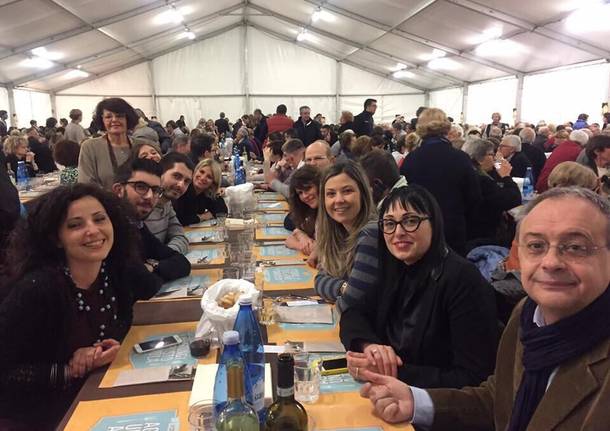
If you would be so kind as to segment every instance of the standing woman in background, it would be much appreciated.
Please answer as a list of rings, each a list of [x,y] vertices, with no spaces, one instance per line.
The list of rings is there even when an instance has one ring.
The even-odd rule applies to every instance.
[[[148,142],[129,137],[128,132],[134,129],[138,123],[139,117],[129,103],[120,98],[108,98],[98,103],[95,114],[95,120],[101,130],[106,132],[102,137],[90,139],[82,143],[79,159],[79,169],[78,180],[82,183],[94,183],[106,189],[111,190],[117,168],[129,159],[134,144]]]

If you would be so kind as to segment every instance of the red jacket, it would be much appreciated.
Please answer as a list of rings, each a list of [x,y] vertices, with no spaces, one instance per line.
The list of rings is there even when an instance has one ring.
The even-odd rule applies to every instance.
[[[554,149],[552,153],[544,165],[536,184],[536,189],[540,194],[548,189],[548,179],[553,169],[559,164],[566,161],[576,161],[576,160],[583,148],[579,143],[567,140]]]
[[[267,121],[268,134],[275,132],[283,132],[293,127],[294,121],[289,117],[285,115],[276,114],[266,119]]]

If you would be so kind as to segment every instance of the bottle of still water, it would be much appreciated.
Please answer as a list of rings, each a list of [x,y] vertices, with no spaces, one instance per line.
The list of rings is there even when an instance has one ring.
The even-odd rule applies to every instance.
[[[534,185],[532,169],[531,167],[528,167],[525,176],[523,180],[523,184],[522,201],[524,204],[528,202],[533,199],[534,195]]]
[[[29,178],[26,166],[24,161],[18,161],[17,171],[16,173],[17,187],[19,191],[24,191],[28,190],[29,186]]]
[[[243,295],[239,300],[240,308],[234,326],[234,330],[239,332],[240,344],[240,348],[244,359],[246,363],[246,371],[249,376],[252,387],[253,406],[259,416],[261,423],[264,421],[264,388],[265,366],[264,350],[260,328],[252,308],[252,297],[248,295]]]

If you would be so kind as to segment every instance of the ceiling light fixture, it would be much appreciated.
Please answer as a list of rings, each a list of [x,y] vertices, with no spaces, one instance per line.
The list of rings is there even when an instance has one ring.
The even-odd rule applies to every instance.
[[[90,76],[90,74],[82,70],[76,69],[75,69],[68,71],[64,76],[65,79],[70,79],[85,78]]]
[[[432,60],[427,63],[427,67],[434,70],[456,70],[461,68],[461,64],[457,62],[448,58],[438,58]]]
[[[324,10],[320,7],[319,7],[312,13],[311,18],[312,22],[316,22],[320,20],[326,21],[329,22],[334,22],[336,19],[334,15],[325,10]]]
[[[393,72],[395,72],[403,70],[407,68],[407,65],[406,65],[402,63],[398,63],[390,69]]]
[[[298,42],[302,42],[307,39],[307,34],[305,29],[302,29],[297,35],[296,39]]]
[[[511,40],[505,39],[494,39],[482,43],[475,48],[475,54],[482,57],[508,57],[513,56],[525,51],[525,47]]]
[[[415,76],[416,75],[411,72],[406,70],[398,70],[393,73],[392,76],[397,79],[406,78],[414,78]]]
[[[179,38],[181,39],[186,38],[190,40],[194,40],[196,38],[196,34],[189,29],[185,24],[184,31],[180,34]]]
[[[321,8],[317,8],[312,14],[311,18],[313,22],[317,22],[321,17],[322,13]]]
[[[184,21],[184,15],[187,11],[183,8],[179,11],[174,4],[171,4],[168,9],[164,11],[159,14],[153,19],[154,23],[159,25],[172,23],[174,24],[178,24]]]
[[[20,62],[20,66],[29,67],[43,69],[48,69],[54,67],[55,63],[51,61],[41,57],[33,56],[35,57],[28,58]]]
[[[428,53],[420,55],[419,57],[421,60],[428,61],[432,60],[436,58],[441,58],[446,56],[446,52],[442,50],[438,49],[435,48],[431,53]]]
[[[471,38],[468,42],[476,45],[480,44],[489,40],[501,38],[502,34],[502,27],[498,25],[488,28],[479,34]]]
[[[31,50],[31,53],[35,56],[48,60],[52,61],[57,60],[63,57],[63,54],[59,52],[52,51],[48,51],[45,47],[38,47]]]

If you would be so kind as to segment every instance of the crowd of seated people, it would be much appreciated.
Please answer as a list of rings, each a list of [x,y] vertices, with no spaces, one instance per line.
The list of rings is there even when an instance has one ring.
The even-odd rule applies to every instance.
[[[608,341],[609,225],[610,114],[600,126],[583,114],[573,123],[504,123],[497,112],[488,125],[457,124],[440,109],[420,107],[410,121],[398,114],[391,124],[375,124],[377,101],[368,98],[358,116],[344,110],[337,124],[330,124],[322,114],[312,117],[310,106],[301,106],[294,121],[283,104],[270,116],[257,109],[232,121],[223,112],[215,119],[188,119],[183,115],[163,123],[116,97],[99,101],[90,128],[81,127],[82,110],[70,110],[70,122],[50,118],[40,128],[34,120],[27,129],[4,128],[0,156],[0,344],[6,347],[0,358],[0,429],[48,429],[57,424],[89,373],[112,362],[132,321],[134,301],[153,297],[164,283],[190,274],[189,245],[183,227],[228,215],[224,194],[227,150],[260,164],[261,188],[284,194],[291,210],[283,223],[291,232],[284,244],[303,253],[316,272],[313,289],[340,312],[340,338],[346,350],[349,374],[365,383],[361,395],[370,398],[378,415],[390,422],[412,421],[423,428],[446,429],[551,429],[558,421],[597,429],[610,421],[599,401],[608,395]],[[21,206],[13,179],[22,161],[30,178],[59,170],[61,186]],[[522,179],[530,173],[537,195],[525,208],[518,226],[516,211],[523,208]],[[508,293],[495,275],[513,273],[517,289]],[[574,395],[574,406],[567,408],[569,388],[579,381],[588,391]]]

